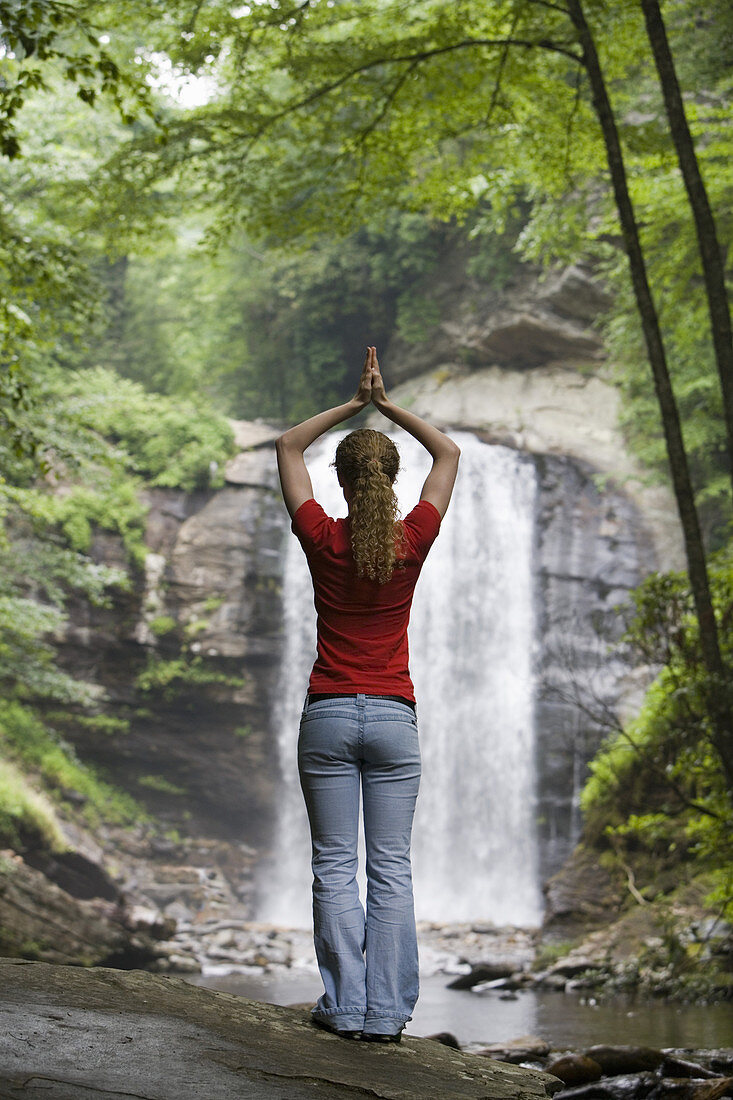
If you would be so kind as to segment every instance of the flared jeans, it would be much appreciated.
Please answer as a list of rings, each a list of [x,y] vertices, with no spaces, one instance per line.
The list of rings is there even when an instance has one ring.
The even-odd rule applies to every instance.
[[[410,705],[377,696],[359,694],[306,702],[301,719],[298,747],[299,774],[310,823],[312,850],[314,940],[324,991],[312,1012],[315,1018],[336,1028],[378,1034],[396,1034],[410,1018],[419,993],[418,958],[410,853],[411,831],[420,778],[421,766],[416,715]],[[365,915],[357,885],[359,794],[363,800],[367,887]]]

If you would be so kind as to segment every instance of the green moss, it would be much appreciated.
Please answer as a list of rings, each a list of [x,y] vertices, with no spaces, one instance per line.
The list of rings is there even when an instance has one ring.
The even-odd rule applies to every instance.
[[[68,851],[69,846],[64,836],[52,805],[42,792],[34,789],[28,780],[16,766],[6,759],[0,770],[0,838],[5,845],[22,850],[30,840],[57,852]]]
[[[153,775],[140,776],[137,781],[138,785],[161,793],[170,794],[178,796],[187,794],[187,789],[174,784],[163,776]]]
[[[576,941],[564,941],[556,943],[543,943],[538,947],[533,964],[533,969],[538,971],[547,969],[555,962],[559,959],[565,957],[576,945]]]
[[[214,685],[240,688],[243,684],[242,678],[230,676],[208,666],[202,657],[185,657],[169,660],[161,660],[151,657],[146,666],[136,677],[136,686],[142,693],[159,693],[169,701],[188,689]]]
[[[148,625],[151,631],[155,636],[160,637],[164,636],[176,630],[178,624],[173,617],[165,616],[159,616],[151,620]]]
[[[211,614],[220,608],[225,602],[224,597],[218,596],[210,596],[204,601],[203,608],[204,612]]]
[[[45,717],[49,723],[69,727],[79,727],[108,736],[129,732],[130,726],[129,720],[102,713],[98,714],[78,714],[61,711],[52,711],[47,713]]]
[[[140,805],[129,795],[101,779],[89,765],[83,765],[76,759],[70,746],[60,742],[33,711],[17,703],[0,702],[0,755],[7,760],[13,759],[20,768],[37,773],[48,795],[58,802],[63,802],[63,790],[78,791],[86,800],[82,813],[89,823],[95,825],[102,821],[124,824],[131,824],[149,818]]]

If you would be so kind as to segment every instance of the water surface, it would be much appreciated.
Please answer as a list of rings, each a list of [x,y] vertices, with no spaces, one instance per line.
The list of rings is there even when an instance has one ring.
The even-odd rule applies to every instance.
[[[515,1000],[502,1000],[499,992],[476,993],[446,989],[449,975],[440,974],[422,977],[420,999],[404,1033],[420,1037],[446,1031],[453,1033],[462,1045],[508,1041],[530,1034],[544,1038],[555,1048],[582,1048],[599,1043],[648,1045],[654,1047],[706,1048],[733,1045],[733,1004],[706,1006],[672,1004],[659,1000],[620,997],[593,1005],[577,994],[536,990],[517,992]],[[262,975],[197,976],[191,980],[200,985],[275,1004],[314,1003],[323,989],[319,976],[311,971],[290,971],[283,969],[282,973]]]

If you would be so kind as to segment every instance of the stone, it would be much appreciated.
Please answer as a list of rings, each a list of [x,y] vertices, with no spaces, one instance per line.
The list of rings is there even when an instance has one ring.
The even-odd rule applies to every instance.
[[[720,1078],[704,1080],[698,1080],[686,1078],[663,1077],[649,1095],[649,1100],[717,1100],[721,1097],[733,1095],[733,1078]]]
[[[426,1037],[431,1040],[438,1042],[453,1049],[459,1050],[461,1049],[460,1044],[456,1036],[449,1032],[439,1032]]]
[[[655,1070],[662,1065],[665,1056],[661,1051],[648,1047],[628,1045],[607,1045],[599,1044],[589,1048],[584,1052],[586,1056],[594,1060],[601,1068],[604,1075],[623,1075]]]
[[[49,880],[74,897],[84,899],[99,898],[117,902],[122,900],[119,890],[103,867],[95,860],[89,858],[78,850],[57,853],[44,850],[33,850],[24,854],[25,862],[38,870]]]
[[[16,955],[56,963],[73,963],[84,966],[107,963],[118,966],[146,966],[156,958],[155,944],[150,937],[126,927],[125,910],[120,906],[94,899],[81,899],[73,897],[24,861],[22,857],[10,851],[3,851],[0,860],[0,953],[10,956]]]
[[[249,421],[245,420],[230,420],[229,423],[233,431],[235,446],[241,451],[248,451],[272,443],[281,433],[282,429],[260,420]]]
[[[547,1072],[561,1079],[566,1085],[571,1086],[586,1084],[600,1079],[602,1075],[601,1067],[594,1059],[582,1054],[571,1053],[551,1060],[546,1067]]]
[[[713,1071],[702,1066],[697,1063],[686,1060],[664,1052],[665,1054],[664,1060],[661,1066],[661,1072],[664,1077],[707,1078],[715,1076]]]
[[[331,1097],[375,1095],[388,1100],[479,1100],[540,1100],[558,1091],[562,1082],[544,1073],[498,1063],[424,1039],[405,1037],[400,1045],[350,1043],[313,1027],[304,1012],[192,986],[182,979],[147,973],[77,968],[0,959],[0,1096],[48,1097],[52,1100],[100,1100],[135,1095],[151,1100],[183,1100],[184,1096],[213,1100],[319,1100]]]
[[[561,869],[546,882],[543,889],[545,900],[545,911],[543,925],[543,936],[558,939],[572,939],[582,930],[586,932],[594,927],[606,925],[617,915],[620,903],[618,887],[607,870],[599,864],[597,853],[579,844]]]
[[[657,1080],[652,1073],[634,1074],[618,1075],[585,1084],[564,1089],[557,1094],[559,1100],[639,1100],[653,1096],[653,1090],[657,1084]],[[662,1093],[657,1100],[663,1100]]]
[[[477,1053],[500,1061],[514,1064],[543,1058],[549,1053],[551,1048],[549,1043],[540,1037],[531,1035],[527,1035],[508,1042],[492,1044],[482,1047]]]
[[[492,982],[498,979],[504,979],[510,977],[515,969],[512,964],[486,962],[473,965],[469,973],[458,976],[447,984],[447,988],[459,990],[469,989],[482,982]]]
[[[149,906],[137,905],[131,905],[125,918],[125,924],[132,931],[145,931],[157,939],[168,939],[175,934],[177,927],[177,922],[172,916],[163,914],[158,910]]]
[[[242,452],[227,462],[225,469],[225,477],[228,484],[268,489],[271,485],[272,456],[269,449]]]
[[[567,956],[558,960],[549,968],[549,973],[569,978],[590,970],[596,969],[600,969],[603,965],[601,961],[582,954],[571,953]]]

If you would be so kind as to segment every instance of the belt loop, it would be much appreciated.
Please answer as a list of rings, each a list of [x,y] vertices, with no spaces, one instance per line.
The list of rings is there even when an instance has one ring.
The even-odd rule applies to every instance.
[[[362,693],[357,693],[355,701],[358,708],[359,707],[364,708],[366,704],[366,694]]]

